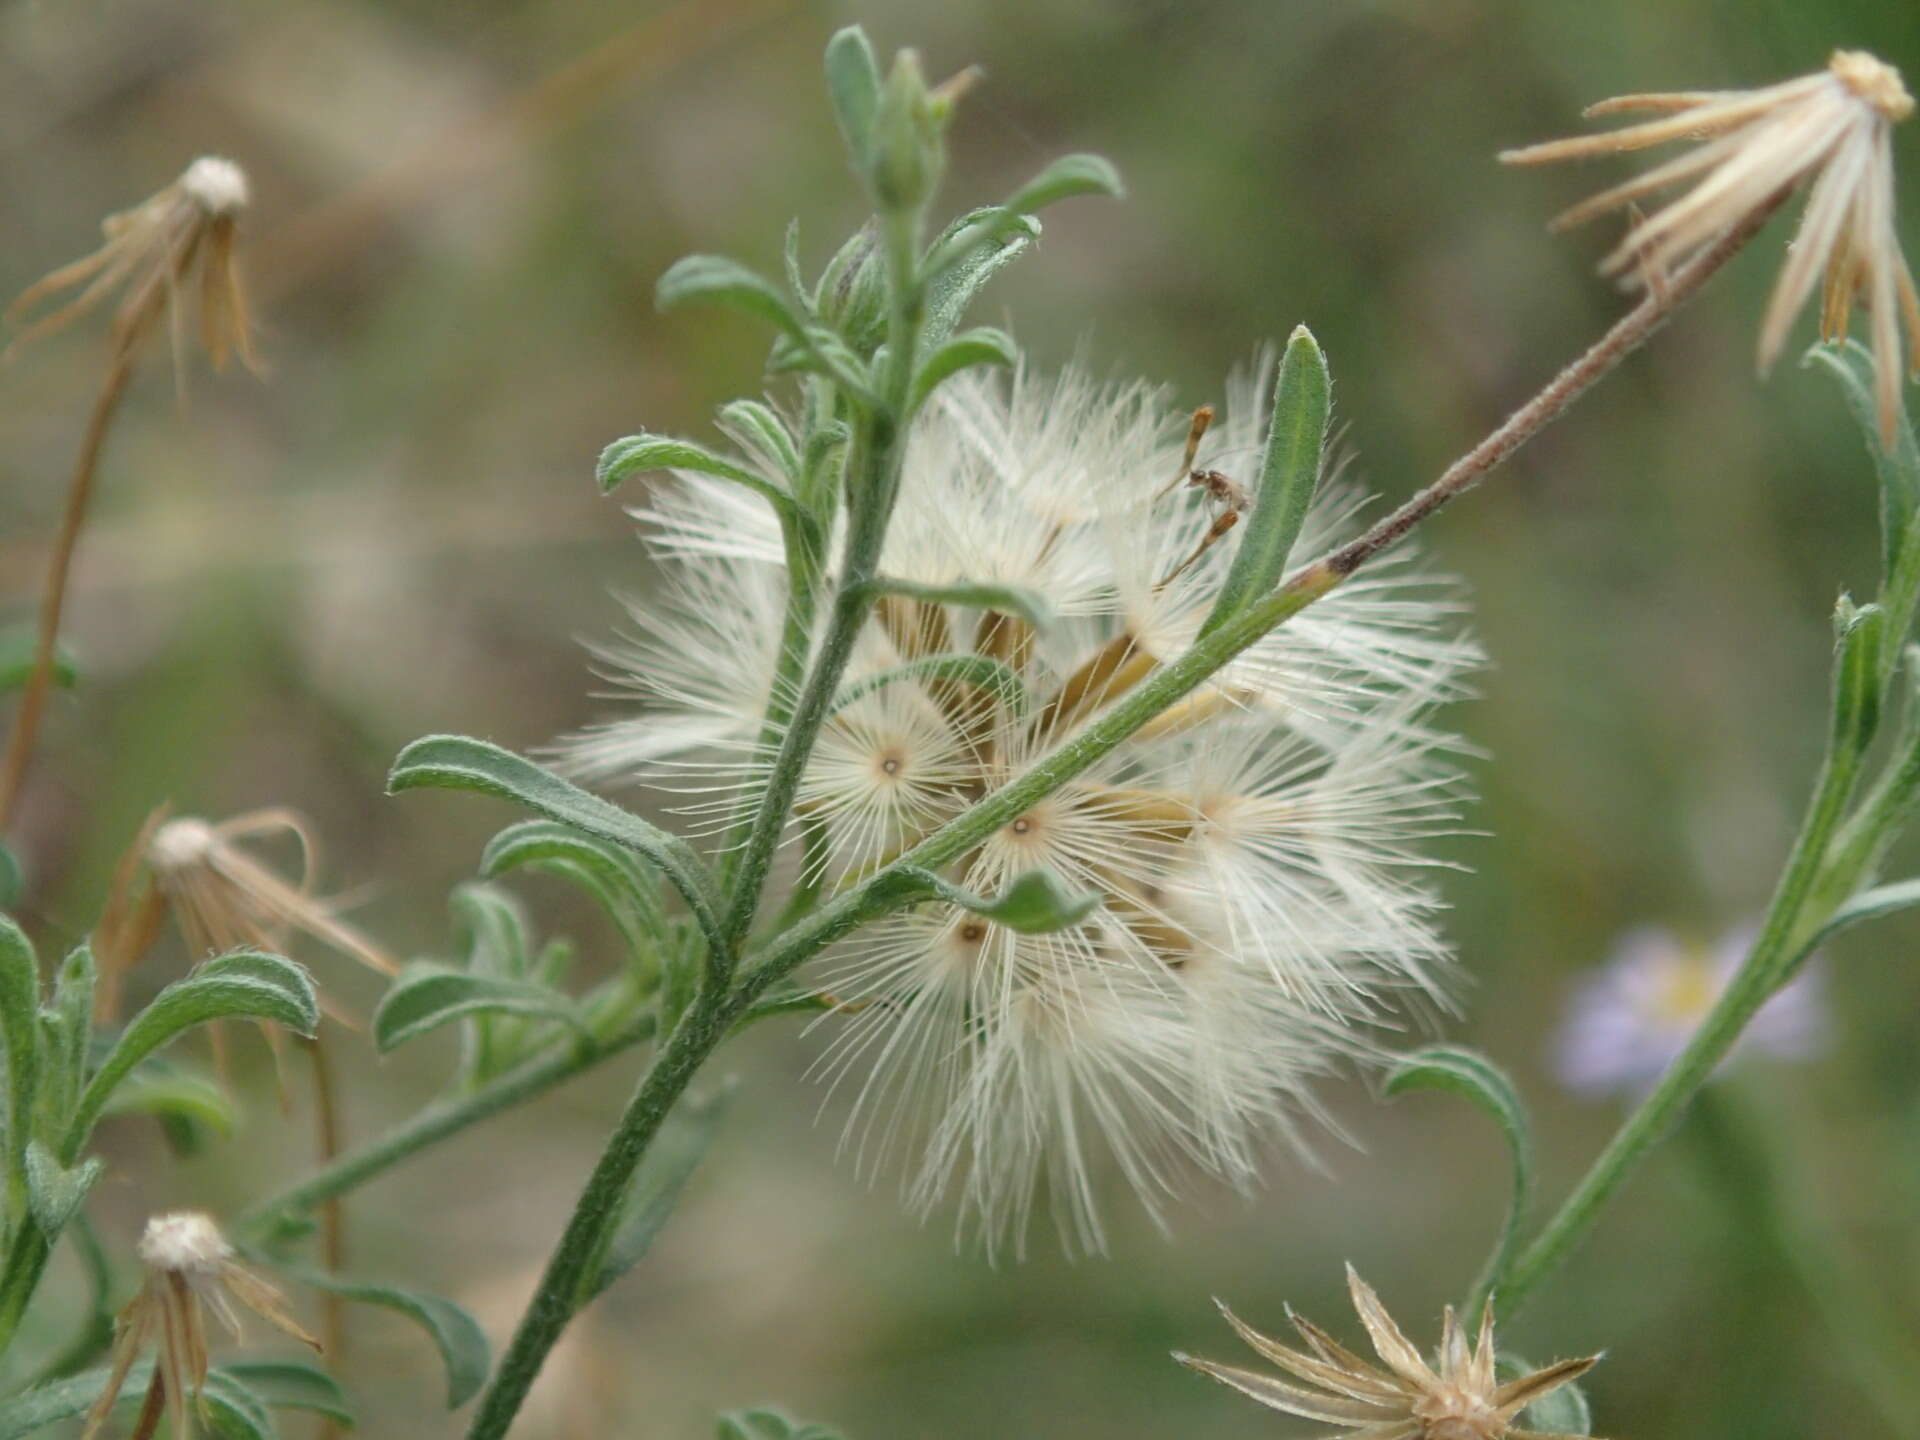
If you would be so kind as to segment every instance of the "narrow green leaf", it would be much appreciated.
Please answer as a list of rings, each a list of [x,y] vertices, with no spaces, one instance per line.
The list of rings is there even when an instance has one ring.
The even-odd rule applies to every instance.
[[[1002,331],[988,327],[978,327],[964,332],[945,342],[924,363],[914,378],[911,396],[911,408],[917,410],[942,382],[964,369],[982,365],[1011,367],[1018,363],[1018,350],[1012,339]]]
[[[28,1150],[41,1065],[36,1014],[39,1001],[39,980],[36,956],[24,932],[10,919],[0,914],[0,1047],[4,1047],[6,1066],[5,1104],[0,1114],[6,1124],[0,1131],[6,1150],[0,1161],[6,1211],[15,1212],[29,1197]]]
[[[593,1270],[581,1303],[601,1294],[642,1259],[678,1202],[681,1193],[713,1141],[729,1098],[730,1086],[711,1095],[683,1100],[675,1109],[648,1152],[625,1199],[623,1214],[597,1267]]]
[[[837,714],[864,697],[898,681],[907,680],[926,685],[952,681],[989,692],[1015,719],[1024,717],[1030,708],[1030,697],[1018,674],[1010,667],[990,657],[971,653],[945,653],[921,657],[848,684],[836,699],[831,712]]]
[[[1820,949],[1843,932],[1857,925],[1920,906],[1920,879],[1911,879],[1877,887],[1857,894],[1836,908],[1823,925],[1782,965],[1779,985],[1784,985]]]
[[[741,399],[727,403],[719,412],[718,421],[724,433],[768,467],[785,476],[790,484],[798,484],[801,472],[801,456],[795,440],[780,417],[770,406],[755,400]]]
[[[480,874],[492,880],[514,869],[532,869],[554,874],[584,888],[603,907],[635,952],[663,943],[670,931],[653,876],[643,871],[627,850],[558,822],[531,819],[511,826],[497,834],[482,853]]]
[[[476,974],[426,962],[408,964],[377,1006],[370,1027],[375,1049],[384,1055],[415,1037],[467,1017],[502,1014],[559,1022],[585,1032],[577,1009],[569,997],[532,981]]]
[[[1020,933],[1045,933],[1068,928],[1086,919],[1102,902],[1098,893],[1069,894],[1049,871],[1035,870],[1022,874],[997,898],[982,897],[924,869],[903,866],[890,872],[889,885],[896,887],[896,897],[908,902],[918,899],[939,899]]]
[[[889,304],[885,261],[879,245],[875,223],[871,219],[836,251],[814,288],[814,309],[821,322],[838,332],[857,355],[870,357],[883,341],[887,326]]]
[[[871,148],[874,118],[879,102],[880,79],[875,55],[862,27],[853,24],[834,33],[825,51],[825,71],[828,91],[837,124],[857,169],[863,173]]]
[[[30,1211],[36,1224],[49,1243],[57,1239],[83,1203],[88,1192],[104,1169],[104,1162],[95,1157],[71,1168],[63,1166],[43,1144],[37,1140],[29,1143],[26,1152],[26,1165]]]
[[[791,496],[767,478],[715,454],[692,442],[643,433],[615,440],[604,449],[596,467],[596,480],[602,492],[609,492],[634,474],[660,470],[690,470],[737,484],[765,498],[781,516],[791,516],[796,506]]]
[[[120,1082],[144,1059],[194,1026],[222,1019],[254,1019],[276,1024],[310,1037],[318,1026],[319,1013],[314,985],[304,968],[284,958],[259,952],[241,951],[204,962],[188,976],[168,986],[130,1022],[87,1085],[68,1128],[62,1158],[74,1157]]]
[[[1045,630],[1053,624],[1054,616],[1046,600],[1037,592],[1024,587],[963,581],[942,585],[926,584],[882,576],[867,582],[864,588],[874,596],[895,595],[936,604],[946,604],[1010,614],[1025,621],[1037,630]]]
[[[422,1325],[440,1353],[448,1380],[448,1409],[456,1409],[474,1396],[484,1384],[491,1365],[490,1349],[484,1331],[465,1308],[441,1297],[381,1284],[303,1271],[296,1274],[301,1283],[357,1302],[395,1310]]]
[[[1027,250],[1040,237],[1042,226],[1037,219],[992,207],[960,217],[930,249],[926,263],[926,347],[935,347],[953,334],[977,294],[996,273]]]
[[[1269,593],[1280,582],[1316,491],[1331,411],[1331,383],[1324,356],[1305,325],[1295,328],[1278,369],[1269,432],[1251,512],[1239,527],[1241,533],[1234,557],[1213,609],[1202,628],[1202,636]]]
[[[407,746],[398,756],[388,781],[389,793],[421,788],[467,789],[513,801],[552,819],[625,847],[658,867],[681,894],[710,945],[723,949],[719,892],[705,867],[687,842],[573,785],[532,762],[492,744],[465,736],[428,736]]]
[[[850,397],[869,407],[876,403],[871,372],[866,360],[837,333],[823,326],[808,326],[798,337],[782,337],[774,344],[767,366],[769,373],[815,373],[831,379]]]
[[[1470,1308],[1501,1284],[1530,1201],[1533,1169],[1532,1139],[1529,1118],[1515,1086],[1503,1070],[1479,1052],[1462,1046],[1434,1045],[1400,1055],[1385,1079],[1384,1093],[1389,1099],[1415,1090],[1441,1090],[1465,1098],[1494,1120],[1506,1139],[1510,1157],[1510,1199],[1507,1217],[1470,1301]]]
[[[1587,1436],[1592,1434],[1592,1419],[1589,1405],[1578,1382],[1570,1382],[1542,1397],[1522,1411],[1516,1422],[1518,1426],[1534,1432],[1550,1435]],[[1503,1350],[1496,1356],[1496,1372],[1502,1381],[1510,1381],[1531,1374],[1539,1368],[1517,1354]]]
[[[1892,448],[1885,446],[1880,433],[1872,354],[1856,341],[1815,345],[1806,354],[1803,364],[1827,373],[1839,383],[1847,403],[1861,431],[1877,475],[1881,499],[1884,563],[1889,574],[1896,568],[1898,548],[1920,508],[1920,451],[1911,422],[1904,414]]]
[[[0,632],[0,695],[24,687],[32,675],[37,649],[37,632],[29,627],[17,627]],[[76,683],[77,673],[71,654],[63,646],[56,646],[52,671],[53,684],[62,688],[70,688]]]
[[[1056,159],[1007,199],[1002,208],[1015,214],[1030,214],[1066,198],[1093,195],[1122,198],[1126,190],[1117,169],[1104,157],[1086,153],[1074,153]]]
[[[760,318],[797,337],[802,336],[805,322],[786,295],[769,280],[734,260],[719,256],[695,255],[680,259],[660,278],[655,292],[658,309],[668,311],[689,303],[707,303],[737,309]]]
[[[24,891],[24,876],[18,860],[11,848],[0,840],[0,912],[17,906]]]
[[[260,1402],[274,1409],[294,1409],[321,1415],[349,1427],[354,1425],[355,1417],[344,1393],[332,1376],[315,1365],[296,1361],[227,1361],[212,1373],[246,1390]]]
[[[525,979],[530,974],[534,949],[528,921],[523,907],[509,893],[489,885],[468,883],[455,888],[449,903],[466,955],[466,969],[473,974],[506,979]]]
[[[1888,675],[1884,652],[1886,641],[1886,613],[1877,603],[1858,608],[1843,594],[1834,617],[1837,631],[1833,712],[1834,744],[1838,747],[1849,747],[1856,753],[1864,752],[1876,732],[1880,714],[1883,683]]]
[[[96,971],[89,946],[84,942],[70,952],[56,977],[52,1002],[38,1014],[40,1066],[37,1088],[35,1132],[57,1151],[64,1140],[75,1105],[85,1085],[92,1046],[92,1018]]]

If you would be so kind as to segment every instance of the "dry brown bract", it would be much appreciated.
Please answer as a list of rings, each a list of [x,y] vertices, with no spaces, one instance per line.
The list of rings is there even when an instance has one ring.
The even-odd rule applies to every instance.
[[[1222,1312],[1244,1341],[1265,1359],[1319,1389],[1306,1389],[1276,1378],[1181,1355],[1176,1359],[1276,1410],[1343,1427],[1348,1440],[1564,1440],[1542,1432],[1512,1428],[1513,1419],[1529,1405],[1587,1372],[1600,1356],[1563,1361],[1503,1384],[1496,1381],[1491,1303],[1483,1313],[1477,1341],[1472,1350],[1451,1306],[1445,1312],[1437,1369],[1429,1365],[1388,1314],[1373,1290],[1348,1266],[1348,1280],[1353,1302],[1385,1369],[1357,1356],[1312,1322],[1290,1312],[1288,1316],[1312,1353],[1292,1349],[1250,1328],[1222,1304]]]
[[[233,1250],[210,1217],[198,1212],[174,1212],[151,1217],[137,1249],[148,1273],[141,1289],[119,1315],[108,1381],[88,1415],[81,1440],[93,1440],[114,1408],[133,1365],[152,1338],[156,1361],[144,1404],[129,1440],[147,1440],[157,1429],[164,1412],[175,1440],[192,1440],[190,1398],[197,1400],[205,1383],[209,1364],[205,1312],[210,1310],[236,1341],[242,1337],[236,1304],[260,1316],[282,1332],[317,1349],[320,1343],[293,1318],[279,1289],[233,1259]]]
[[[1860,296],[1869,309],[1881,435],[1891,445],[1900,414],[1901,320],[1903,311],[1913,368],[1920,371],[1920,301],[1896,231],[1892,127],[1915,109],[1897,70],[1863,51],[1836,51],[1825,71],[1758,90],[1629,95],[1601,102],[1584,112],[1590,117],[1641,111],[1660,112],[1662,117],[1612,132],[1503,152],[1506,163],[1538,164],[1628,152],[1683,139],[1701,142],[1698,148],[1573,207],[1553,222],[1558,229],[1633,205],[1644,196],[1684,182],[1698,183],[1634,227],[1602,264],[1602,271],[1632,285],[1651,284],[1785,190],[1812,180],[1806,211],[1763,320],[1758,353],[1763,373],[1778,355],[1794,320],[1824,275],[1821,334],[1828,341],[1844,337],[1851,305]]]
[[[126,355],[153,328],[164,308],[169,314],[176,367],[185,347],[185,323],[177,293],[197,285],[200,340],[216,370],[235,353],[249,369],[258,369],[235,252],[238,217],[248,204],[248,183],[242,170],[230,160],[209,156],[195,160],[177,180],[136,207],[107,217],[101,224],[106,241],[98,250],[43,277],[20,295],[5,314],[18,333],[9,348],[65,328],[123,287],[126,293],[114,315],[111,343],[116,355]],[[33,315],[44,303],[76,291],[61,303]]]

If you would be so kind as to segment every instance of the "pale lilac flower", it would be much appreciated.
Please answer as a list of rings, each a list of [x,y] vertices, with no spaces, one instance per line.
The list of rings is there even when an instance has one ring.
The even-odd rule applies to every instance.
[[[1571,1090],[1591,1096],[1639,1092],[1651,1087],[1685,1047],[1743,961],[1756,936],[1752,927],[1738,927],[1711,946],[1688,943],[1663,928],[1645,925],[1624,934],[1607,965],[1579,981],[1554,1045],[1553,1069]],[[1781,1059],[1806,1059],[1824,1046],[1827,1021],[1819,973],[1809,968],[1759,1009],[1732,1054],[1759,1052]]]

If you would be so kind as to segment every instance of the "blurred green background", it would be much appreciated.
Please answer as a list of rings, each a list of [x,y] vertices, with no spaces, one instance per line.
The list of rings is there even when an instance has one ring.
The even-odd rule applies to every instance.
[[[386,762],[416,734],[455,729],[532,747],[598,713],[580,640],[615,625],[609,588],[646,583],[630,520],[590,484],[599,447],[636,428],[699,433],[714,403],[756,389],[764,337],[742,320],[653,313],[653,279],[683,251],[726,251],[771,268],[790,215],[816,267],[860,215],[817,79],[825,37],[858,18],[882,48],[917,45],[933,75],[984,65],[956,132],[950,204],[991,199],[1063,148],[1107,153],[1131,183],[1126,203],[1072,202],[984,303],[1040,356],[1159,376],[1199,404],[1258,342],[1309,321],[1329,352],[1362,473],[1388,498],[1421,484],[1597,333],[1621,303],[1591,272],[1606,234],[1545,235],[1545,217],[1619,171],[1503,173],[1495,149],[1570,131],[1584,102],[1623,90],[1753,85],[1818,67],[1835,44],[1865,47],[1920,75],[1920,9],[1906,0],[1029,0],[799,1],[51,0],[0,7],[0,291],[92,247],[96,224],[211,150],[240,160],[256,187],[247,252],[271,375],[191,379],[183,408],[157,359],[143,373],[109,451],[68,632],[86,683],[59,701],[15,840],[33,869],[30,921],[51,950],[85,932],[115,854],[155,802],[211,817],[276,803],[308,811],[330,843],[324,883],[360,896],[359,920],[405,954],[445,950],[444,898],[508,812],[487,802],[379,795]],[[1791,365],[1755,381],[1753,330],[1786,230],[1781,223],[1656,344],[1428,534],[1427,546],[1469,582],[1493,668],[1456,721],[1485,752],[1451,927],[1473,980],[1456,1034],[1510,1066],[1536,1106],[1547,1192],[1558,1197],[1618,1116],[1557,1092],[1544,1059],[1570,980],[1643,920],[1710,936],[1762,906],[1819,753],[1829,612],[1838,587],[1872,590],[1877,558],[1869,465],[1833,391]],[[702,1435],[717,1408],[773,1399],[867,1440],[962,1436],[1234,1436],[1303,1431],[1170,1364],[1170,1347],[1240,1360],[1209,1295],[1274,1328],[1284,1300],[1350,1336],[1341,1264],[1353,1260],[1420,1335],[1476,1267],[1504,1203],[1504,1155],[1479,1117],[1440,1097],[1378,1105],[1357,1081],[1331,1099],[1361,1148],[1326,1147],[1324,1174],[1279,1155],[1257,1202],[1203,1194],[1162,1238],[1116,1197],[1112,1256],[988,1268],[835,1164],[838,1113],[804,1077],[817,1041],[768,1025],[729,1057],[745,1082],[720,1143],[652,1257],[575,1328],[519,1435]],[[1650,1439],[1886,1433],[1801,1285],[1770,1256],[1690,1126],[1630,1185],[1589,1246],[1505,1338],[1534,1359],[1606,1347],[1589,1389],[1601,1433]],[[1722,1100],[1769,1117],[1779,1204],[1881,1291],[1881,1325],[1920,1336],[1920,977],[1912,925],[1886,924],[1839,947],[1830,979],[1839,1043],[1816,1064],[1748,1067],[1722,1080]],[[369,1187],[352,1205],[359,1268],[457,1296],[503,1338],[638,1063],[632,1056]],[[98,323],[34,347],[0,372],[0,605],[27,616],[101,354]],[[96,1209],[123,1257],[146,1211],[180,1203],[232,1211],[306,1159],[304,1118],[278,1113],[261,1069],[246,1130],[182,1167],[139,1125],[115,1129]],[[374,1435],[457,1435],[425,1345],[376,1313],[360,1329],[353,1378]],[[357,1047],[347,1122],[362,1137],[423,1101],[444,1078],[450,1049],[425,1042],[382,1064]],[[543,921],[607,940],[560,892],[526,891]],[[378,984],[313,954],[341,1002],[365,1013]],[[1913,194],[1920,125],[1897,138]],[[149,962],[149,986],[184,961],[173,948]]]

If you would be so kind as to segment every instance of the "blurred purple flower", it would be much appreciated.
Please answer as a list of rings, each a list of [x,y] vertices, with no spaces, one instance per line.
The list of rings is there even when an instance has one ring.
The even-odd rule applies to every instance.
[[[1739,967],[1757,934],[1751,926],[1736,928],[1711,947],[1686,943],[1666,929],[1646,925],[1623,934],[1607,964],[1578,982],[1554,1044],[1552,1068],[1565,1086],[1583,1095],[1636,1094],[1650,1088],[1682,1050]],[[1759,1010],[1729,1058],[1757,1051],[1788,1060],[1807,1058],[1824,1047],[1828,1025],[1821,980],[1811,966]]]

